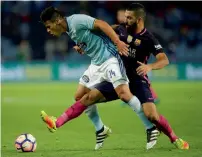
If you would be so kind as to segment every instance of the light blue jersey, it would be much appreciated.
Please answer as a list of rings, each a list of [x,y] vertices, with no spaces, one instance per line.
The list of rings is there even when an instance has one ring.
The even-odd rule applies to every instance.
[[[67,33],[74,42],[78,45],[78,44],[82,44],[83,46],[84,54],[88,55],[91,59],[91,64],[99,65],[101,64],[113,56],[117,56],[118,54],[116,47],[108,37],[101,32],[102,31],[98,32],[93,31],[94,24],[95,18],[82,14],[74,14],[74,15],[67,17],[67,21],[69,29]]]

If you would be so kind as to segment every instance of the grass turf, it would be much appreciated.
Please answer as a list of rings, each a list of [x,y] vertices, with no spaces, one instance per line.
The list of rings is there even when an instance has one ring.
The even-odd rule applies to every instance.
[[[88,119],[85,114],[65,125],[54,134],[48,132],[47,128],[42,122],[39,115],[41,110],[45,110],[48,114],[58,116],[70,105],[74,102],[73,97],[77,83],[60,83],[54,82],[52,83],[6,83],[1,85],[2,92],[1,99],[2,103],[1,107],[2,111],[1,118],[2,118],[1,133],[1,149],[3,157],[59,157],[126,157],[155,157],[159,156],[164,157],[202,157],[202,142],[201,140],[202,126],[201,120],[202,116],[202,105],[200,102],[202,94],[202,82],[162,82],[154,83],[153,86],[158,93],[161,101],[158,107],[159,111],[165,115],[178,135],[189,142],[190,146],[190,150],[186,151],[178,150],[169,142],[167,137],[162,134],[159,138],[158,143],[152,151],[145,151],[146,135],[143,126],[135,113],[126,106],[121,106],[120,100],[109,103],[99,104],[99,111],[104,123],[112,128],[113,134],[106,141],[102,150],[94,151],[95,138],[94,129],[91,123]],[[32,153],[19,153],[15,151],[14,144],[15,139],[20,133],[30,133],[36,137],[38,143],[36,152]]]

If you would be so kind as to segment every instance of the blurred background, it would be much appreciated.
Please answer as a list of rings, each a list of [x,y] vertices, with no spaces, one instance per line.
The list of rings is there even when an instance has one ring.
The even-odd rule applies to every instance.
[[[1,61],[2,81],[15,80],[21,81],[22,80],[38,79],[51,80],[74,80],[79,78],[90,62],[88,57],[77,54],[73,49],[74,44],[65,33],[59,38],[51,37],[46,31],[45,27],[39,21],[40,12],[45,8],[52,5],[63,11],[68,16],[75,13],[83,13],[106,21],[110,24],[116,24],[121,23],[124,19],[124,8],[132,2],[100,1],[96,2],[86,1],[63,2],[59,1],[1,1]],[[198,79],[202,79],[202,12],[199,6],[201,6],[201,2],[148,2],[140,2],[146,7],[147,13],[146,27],[153,33],[163,46],[169,58],[171,65],[164,70],[150,74],[151,79],[155,80],[162,77],[164,79],[185,79],[189,78]]]

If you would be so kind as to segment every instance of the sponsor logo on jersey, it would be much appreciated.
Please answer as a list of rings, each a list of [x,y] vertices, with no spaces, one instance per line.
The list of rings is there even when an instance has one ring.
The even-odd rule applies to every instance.
[[[137,39],[134,41],[135,46],[139,46],[141,44],[141,40]]]
[[[88,83],[90,80],[88,76],[87,75],[83,75],[82,78],[84,82]]]
[[[156,49],[157,50],[161,49],[162,47],[159,43],[158,45],[154,45],[154,46]]]

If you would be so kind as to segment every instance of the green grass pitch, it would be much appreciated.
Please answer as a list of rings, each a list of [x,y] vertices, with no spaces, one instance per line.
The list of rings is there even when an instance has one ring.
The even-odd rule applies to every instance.
[[[126,106],[121,106],[120,100],[104,104],[99,104],[99,111],[104,123],[112,128],[113,134],[106,141],[102,150],[96,151],[93,150],[95,142],[95,133],[94,128],[85,114],[65,125],[54,134],[50,133],[40,119],[40,111],[43,110],[52,115],[58,116],[70,105],[74,102],[73,97],[77,84],[75,83],[60,83],[54,82],[52,83],[5,83],[1,85],[2,92],[1,99],[2,104],[1,106],[2,112],[1,116],[2,120],[1,127],[1,145],[2,157],[127,157],[202,157],[202,105],[201,101],[202,95],[202,82],[156,82],[152,85],[158,93],[161,101],[158,107],[159,111],[165,115],[178,135],[189,142],[190,146],[190,150],[183,151],[175,149],[166,136],[161,135],[155,148],[150,151],[145,151],[146,137],[144,128],[140,121],[132,110]],[[30,133],[36,137],[38,145],[35,153],[19,153],[15,151],[14,144],[15,139],[20,133]]]

